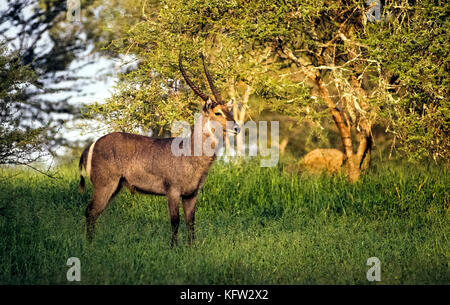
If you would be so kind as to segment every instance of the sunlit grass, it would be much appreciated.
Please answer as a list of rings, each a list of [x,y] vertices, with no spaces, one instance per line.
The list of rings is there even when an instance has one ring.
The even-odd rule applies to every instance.
[[[376,256],[381,260],[382,284],[450,284],[449,199],[449,175],[445,168],[432,165],[420,166],[401,164],[375,164],[360,182],[350,186],[344,177],[313,177],[285,174],[281,166],[272,168],[261,168],[256,161],[239,166],[215,164],[199,197],[196,218],[196,245],[190,248],[186,243],[186,232],[182,219],[178,247],[170,249],[170,227],[165,197],[132,195],[127,191],[121,192],[100,217],[94,242],[90,244],[85,240],[84,211],[92,190],[89,184],[86,193],[78,194],[78,173],[75,165],[60,168],[57,180],[29,172],[3,179],[0,186],[0,284],[73,284],[66,279],[68,257],[78,257],[81,261],[81,284],[369,284],[366,278],[368,257]]]

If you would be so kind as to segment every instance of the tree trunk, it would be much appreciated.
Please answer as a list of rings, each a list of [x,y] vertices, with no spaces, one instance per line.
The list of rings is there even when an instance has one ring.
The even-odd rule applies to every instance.
[[[372,138],[369,134],[368,136],[365,131],[364,131],[360,133],[359,138],[360,138],[359,145],[356,156],[357,156],[356,160],[361,171],[368,169],[370,162],[372,143]]]
[[[305,74],[309,78],[316,83],[319,89],[320,95],[323,99],[326,105],[331,112],[334,121],[339,131],[345,154],[347,158],[347,170],[349,181],[353,183],[359,180],[361,171],[358,156],[354,154],[351,136],[351,126],[346,124],[341,112],[332,99],[326,86],[323,82],[320,71],[310,67],[307,62],[303,62],[302,58],[297,58],[292,51],[288,48],[283,47],[283,53],[295,63]],[[367,153],[362,155],[367,157]],[[366,145],[363,147],[369,147]]]
[[[351,136],[351,126],[345,124],[344,120],[341,113],[331,98],[328,90],[323,83],[321,78],[316,76],[316,83],[319,88],[320,94],[328,108],[331,110],[331,114],[340,134],[341,140],[344,148],[344,152],[347,158],[347,170],[349,179],[352,183],[358,180],[360,176],[360,168],[356,157],[353,151],[353,148]]]

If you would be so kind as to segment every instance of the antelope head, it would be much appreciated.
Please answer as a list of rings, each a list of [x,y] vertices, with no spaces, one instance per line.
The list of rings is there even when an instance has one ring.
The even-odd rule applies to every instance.
[[[205,95],[198,87],[197,88],[187,75],[182,65],[182,56],[180,51],[179,60],[179,68],[185,80],[194,92],[198,96],[203,100],[202,115],[204,122],[208,124],[211,120],[219,123],[222,128],[224,135],[228,134],[237,135],[240,131],[239,125],[235,121],[232,112],[232,102],[225,104],[215,86],[207,68],[203,55],[201,55],[205,74],[211,90],[213,94],[213,97]]]

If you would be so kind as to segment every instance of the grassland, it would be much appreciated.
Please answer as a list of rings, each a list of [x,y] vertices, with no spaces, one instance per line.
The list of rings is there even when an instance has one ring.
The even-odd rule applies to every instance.
[[[375,256],[381,260],[381,284],[450,284],[449,199],[449,177],[447,168],[434,165],[414,165],[377,162],[360,182],[350,186],[343,177],[312,177],[286,174],[281,166],[273,168],[260,168],[255,161],[239,166],[233,166],[215,163],[199,198],[196,217],[196,245],[189,248],[186,243],[186,230],[182,220],[178,247],[173,249],[169,246],[170,228],[165,197],[133,195],[123,190],[103,213],[98,222],[96,239],[91,245],[85,240],[84,211],[91,193],[90,184],[85,194],[78,194],[78,175],[75,164],[59,168],[58,179],[52,179],[33,172],[19,172],[9,169],[2,172],[0,188],[0,284],[73,284],[66,279],[68,257],[78,257],[81,261],[81,284],[371,284],[366,280],[367,258]]]

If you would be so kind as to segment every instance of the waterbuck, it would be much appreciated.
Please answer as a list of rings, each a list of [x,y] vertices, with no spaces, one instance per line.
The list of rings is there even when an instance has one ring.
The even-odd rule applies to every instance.
[[[79,162],[80,182],[80,189],[84,190],[85,182],[82,172],[83,166],[93,185],[93,194],[85,213],[86,219],[86,231],[88,240],[92,241],[95,227],[96,220],[114,196],[125,186],[132,192],[137,191],[148,194],[161,195],[167,196],[172,231],[171,246],[176,245],[179,222],[179,204],[182,199],[185,220],[188,232],[188,243],[192,244],[194,237],[194,225],[195,207],[198,194],[205,181],[210,167],[215,158],[215,154],[184,155],[176,156],[171,149],[174,138],[154,138],[122,132],[114,132],[101,137],[83,151]],[[179,59],[179,68],[186,82],[196,94],[203,100],[201,118],[194,126],[189,143],[194,149],[195,141],[194,136],[199,135],[202,143],[212,137],[218,138],[209,125],[221,126],[223,131],[221,137],[228,133],[235,134],[239,133],[239,128],[233,118],[230,105],[225,105],[214,85],[202,55],[204,71],[214,98],[207,96],[190,80],[182,66],[182,57],[180,52]]]

